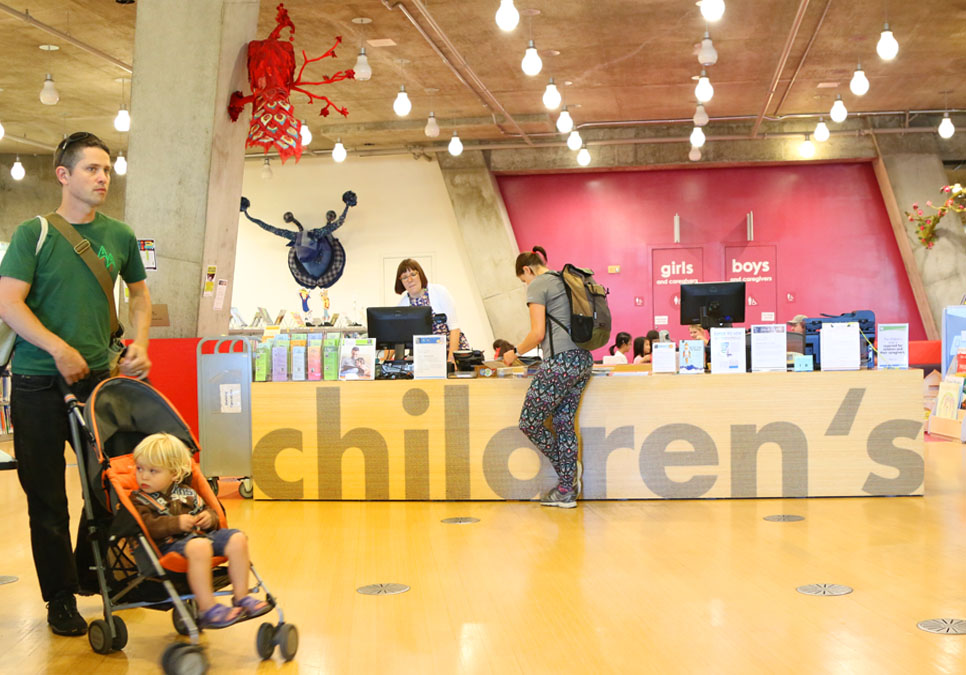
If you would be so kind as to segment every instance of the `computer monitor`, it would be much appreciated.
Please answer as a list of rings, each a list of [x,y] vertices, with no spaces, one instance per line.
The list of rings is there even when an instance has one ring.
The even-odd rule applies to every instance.
[[[727,282],[707,282],[681,285],[681,319],[681,325],[688,325],[698,323],[704,328],[727,326],[744,322],[745,296],[745,282],[731,281]]]
[[[428,335],[432,333],[432,310],[430,306],[395,306],[391,307],[367,307],[367,325],[368,337],[376,339],[376,349],[394,349],[394,359],[398,360],[404,357],[406,348],[412,348],[414,335]]]

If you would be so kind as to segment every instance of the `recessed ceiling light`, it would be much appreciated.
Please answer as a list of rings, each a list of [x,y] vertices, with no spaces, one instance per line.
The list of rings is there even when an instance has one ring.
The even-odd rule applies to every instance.
[[[541,13],[539,9],[533,8],[528,8],[524,9],[520,9],[518,13],[522,16],[526,16],[531,17],[539,15]]]
[[[566,86],[571,86],[575,83],[572,82],[574,81],[566,80],[562,83]]]
[[[395,57],[394,62],[400,65],[405,65],[411,63],[410,59],[399,57],[401,58],[396,58]]]
[[[568,101],[567,107],[576,109],[577,108],[581,108],[583,104],[577,103],[569,103]]]
[[[364,25],[372,23],[372,19],[367,17],[358,17],[351,19],[351,23],[357,24]]]
[[[549,49],[540,51],[539,50],[539,54],[544,57],[553,57],[558,56],[561,52],[555,49]]]
[[[125,84],[130,82],[132,78],[128,77],[119,77],[114,79],[115,82]]]
[[[387,47],[396,46],[397,43],[393,40],[389,38],[380,38],[376,39],[370,39],[366,42],[372,47]]]
[[[38,46],[42,50],[50,52],[51,51],[56,51],[60,49],[59,45],[47,44],[42,44]]]
[[[839,86],[839,82],[820,82],[816,87],[820,89],[837,88]]]
[[[696,81],[700,79],[700,75],[692,75],[691,78],[694,81]]]
[[[431,87],[424,89],[424,93],[428,95],[432,95],[437,93],[441,90],[439,88]]]

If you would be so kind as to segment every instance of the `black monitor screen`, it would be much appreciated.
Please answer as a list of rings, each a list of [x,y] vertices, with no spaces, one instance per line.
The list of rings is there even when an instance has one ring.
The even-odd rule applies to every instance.
[[[432,310],[430,306],[396,306],[392,307],[367,307],[367,323],[368,337],[376,339],[376,349],[396,349],[396,359],[403,358],[402,350],[406,348],[412,348],[414,335],[432,335]]]
[[[724,326],[744,322],[745,298],[745,282],[730,281],[728,282],[708,282],[681,285],[681,325],[687,325],[699,323],[705,328]]]

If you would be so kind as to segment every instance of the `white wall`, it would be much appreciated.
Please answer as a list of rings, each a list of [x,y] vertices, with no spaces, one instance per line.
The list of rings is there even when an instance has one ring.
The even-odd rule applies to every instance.
[[[433,270],[425,269],[430,281],[447,286],[459,309],[461,325],[473,348],[491,351],[493,337],[476,284],[472,277],[451,204],[437,164],[405,156],[376,158],[351,157],[340,166],[328,158],[305,157],[297,164],[291,159],[283,166],[276,160],[272,160],[273,179],[261,179],[262,162],[246,162],[242,192],[252,203],[249,213],[276,227],[295,230],[295,226],[284,222],[282,216],[288,210],[307,228],[324,226],[326,210],[343,211],[342,193],[350,189],[358,195],[358,205],[350,210],[345,223],[335,234],[347,252],[344,276],[329,289],[331,312],[351,313],[355,301],[363,324],[366,306],[395,305],[399,297],[393,291],[395,268],[399,258],[432,256]],[[232,302],[249,322],[261,305],[274,317],[281,308],[294,312],[301,311],[299,287],[288,270],[286,240],[259,228],[240,214]],[[320,289],[314,289],[309,303],[315,317],[322,316]]]

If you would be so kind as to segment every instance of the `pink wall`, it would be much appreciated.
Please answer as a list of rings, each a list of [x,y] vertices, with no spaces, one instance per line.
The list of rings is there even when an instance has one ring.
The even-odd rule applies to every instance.
[[[624,330],[637,337],[652,328],[651,249],[673,247],[673,214],[681,215],[681,247],[702,247],[705,282],[726,279],[724,246],[746,244],[746,212],[754,211],[754,244],[771,244],[777,247],[777,321],[786,321],[797,314],[836,314],[858,309],[873,309],[878,323],[908,322],[911,340],[926,338],[871,165],[863,163],[838,164],[511,176],[497,178],[520,249],[529,250],[535,243],[548,249],[550,266],[556,268],[567,262],[594,268],[597,278],[609,288],[614,333]],[[668,327],[675,340],[687,336],[674,315]],[[620,274],[607,274],[608,265],[621,265]],[[635,306],[635,295],[644,298],[644,306]]]

